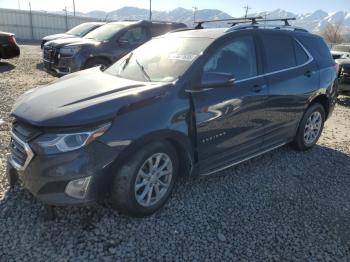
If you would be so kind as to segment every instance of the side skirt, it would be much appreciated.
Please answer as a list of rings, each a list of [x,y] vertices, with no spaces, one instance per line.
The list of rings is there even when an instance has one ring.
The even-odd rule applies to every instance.
[[[208,176],[224,170],[239,164],[243,162],[247,161],[253,158],[257,157],[273,150],[281,147],[287,144],[289,142],[285,142],[278,145],[263,151],[257,153],[243,159],[232,163],[223,167],[217,169],[206,173],[201,173],[198,175],[204,176]]]

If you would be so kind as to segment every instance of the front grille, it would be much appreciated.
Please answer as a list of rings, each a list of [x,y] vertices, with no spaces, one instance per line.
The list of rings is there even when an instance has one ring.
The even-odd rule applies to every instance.
[[[10,149],[11,147],[11,156],[14,162],[18,164],[19,166],[23,167],[25,166],[28,155],[23,144],[22,144],[14,138],[11,138]]]
[[[57,57],[58,53],[59,53],[57,48],[49,46],[44,46],[43,54],[43,58],[46,62],[55,63],[56,63],[58,58]]]
[[[37,129],[31,126],[14,121],[11,133],[10,151],[11,151],[10,161],[14,167],[18,170],[23,170],[27,167],[31,160],[35,156],[28,144],[28,142],[38,136],[41,132]]]

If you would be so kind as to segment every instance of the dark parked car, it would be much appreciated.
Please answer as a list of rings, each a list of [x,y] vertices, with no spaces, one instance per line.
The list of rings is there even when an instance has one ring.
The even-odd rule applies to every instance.
[[[161,35],[173,30],[186,27],[186,25],[181,23],[160,22],[138,21],[123,21],[109,23],[91,32],[82,38],[63,39],[49,42],[45,45],[44,52],[44,61],[45,69],[49,72],[60,76],[81,70],[97,66],[101,66],[106,68],[129,52],[151,39],[153,37]]]
[[[15,35],[11,33],[4,32],[0,32],[0,60],[3,59],[10,59],[16,57],[18,57],[20,54],[20,49],[16,42]]]
[[[266,27],[255,24],[235,26],[229,29],[204,29],[173,32],[153,39],[125,56],[105,71],[95,68],[82,71],[63,77],[49,86],[37,88],[24,94],[15,104],[12,113],[14,118],[8,174],[11,186],[18,178],[38,198],[51,205],[83,204],[108,197],[117,209],[124,213],[135,216],[148,216],[164,205],[171,193],[176,179],[182,175],[209,175],[287,144],[291,143],[299,150],[311,149],[317,142],[323,129],[324,123],[331,115],[336,101],[336,65],[327,46],[321,37],[290,26]]]
[[[339,65],[338,75],[339,81],[339,93],[342,94],[349,95],[350,93],[350,44],[341,44],[333,47],[331,52],[333,57],[338,65]]]
[[[81,37],[85,36],[85,35],[99,27],[105,24],[107,24],[103,22],[86,22],[88,23],[83,23],[71,29],[65,33],[50,35],[43,38],[41,43],[41,47],[43,50],[44,45],[49,41],[51,41],[59,39],[63,39]]]

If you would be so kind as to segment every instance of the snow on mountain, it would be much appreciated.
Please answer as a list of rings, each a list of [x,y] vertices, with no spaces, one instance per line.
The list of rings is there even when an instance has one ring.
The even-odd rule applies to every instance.
[[[267,19],[278,18],[297,17],[297,20],[292,22],[293,25],[299,26],[313,32],[318,33],[326,26],[329,24],[335,24],[341,20],[346,30],[350,32],[350,12],[338,11],[339,12],[328,13],[321,10],[316,10],[315,12],[303,14],[296,14],[280,9],[276,9],[276,10],[250,14],[250,16],[261,16]],[[149,10],[133,7],[124,7],[122,8],[108,13],[101,11],[93,11],[86,14],[86,15],[100,19],[115,20],[136,19],[134,20],[149,19]],[[188,26],[192,26],[194,17],[193,14],[193,10],[182,8],[181,7],[168,11],[152,11],[152,18],[156,20],[173,21],[186,23]],[[205,20],[224,19],[231,18],[230,15],[220,10],[214,9],[204,9],[196,11],[196,20]],[[209,26],[227,26],[226,22],[220,23],[212,24]]]

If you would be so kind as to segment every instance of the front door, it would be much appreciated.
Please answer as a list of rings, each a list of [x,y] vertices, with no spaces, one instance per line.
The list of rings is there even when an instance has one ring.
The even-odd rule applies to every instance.
[[[202,76],[218,73],[232,74],[235,80],[233,87],[229,84],[218,87],[200,90],[196,92],[191,93],[194,105],[197,131],[197,148],[200,165],[200,172],[204,173],[213,171],[236,161],[239,161],[259,151],[263,142],[263,129],[266,124],[265,117],[265,107],[268,91],[266,87],[265,78],[259,76],[260,69],[254,36],[250,35],[240,34],[220,45],[211,52],[203,68]]]

